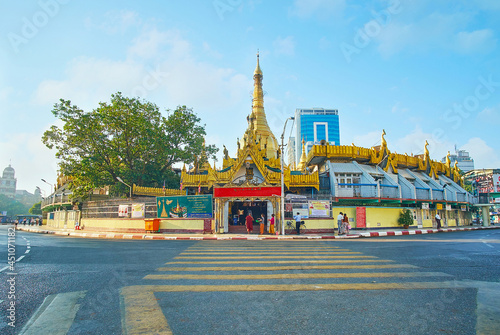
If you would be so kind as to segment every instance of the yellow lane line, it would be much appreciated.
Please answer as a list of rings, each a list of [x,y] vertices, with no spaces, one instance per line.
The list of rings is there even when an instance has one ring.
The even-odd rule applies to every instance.
[[[125,287],[121,289],[121,304],[123,316],[122,321],[122,330],[123,334],[131,335],[146,334],[152,334],[171,335],[173,334],[161,309],[157,302],[153,291],[148,289],[137,289],[137,287]]]
[[[162,310],[154,294],[156,292],[232,292],[279,291],[315,291],[338,290],[383,290],[406,289],[445,289],[468,288],[465,286],[461,286],[453,282],[418,282],[396,283],[362,283],[340,284],[304,284],[282,285],[155,285],[133,286],[123,287],[121,290],[121,299],[124,310],[123,312],[125,316],[122,323],[123,333],[128,335],[145,334],[155,334],[168,335],[172,334]]]
[[[161,267],[156,270],[158,271],[231,271],[266,271],[289,270],[300,270],[323,269],[383,269],[406,268],[417,269],[417,266],[406,264],[390,264],[386,265],[326,265],[296,266],[266,266],[262,267],[254,266],[221,267]]]
[[[448,240],[434,239],[430,238],[430,239],[383,239],[376,238],[378,239],[358,239],[356,242],[360,241],[365,242],[427,242],[450,243],[481,243],[485,242],[490,243],[500,243],[500,240],[488,239],[447,239]]]
[[[253,252],[249,251],[241,252],[225,252],[221,253],[211,252],[184,252],[178,255],[186,256],[191,255],[243,255],[247,254],[256,255],[270,255],[268,254],[277,255],[291,255],[295,254],[304,255],[319,255],[350,254],[363,254],[360,252],[354,252],[346,250],[340,250],[338,251],[326,251],[316,252],[293,252],[288,251],[272,252]]]
[[[271,256],[206,256],[208,257],[200,256],[178,256],[173,259],[203,259],[207,260],[214,259],[275,259],[276,256],[269,255]],[[280,256],[280,258],[306,258],[310,259],[323,258],[378,258],[375,256],[341,256],[343,255],[335,256],[331,256],[327,255],[323,256],[318,256],[316,257],[312,255],[286,255],[284,256]]]
[[[243,280],[266,279],[300,279],[323,278],[360,278],[383,277],[423,277],[434,276],[438,277],[445,276],[451,276],[447,274],[438,272],[386,272],[368,273],[306,273],[288,274],[290,273],[272,274],[246,275],[176,275],[147,275],[142,279],[159,280],[178,280],[182,279],[203,280]]]
[[[210,247],[211,248],[205,247],[201,248],[197,247],[191,247],[185,250],[208,251],[228,251],[251,250],[306,250],[319,250],[340,249],[340,247],[336,246],[335,247],[319,246],[296,247],[284,246],[283,247],[275,246],[264,247],[260,246],[254,247],[238,247],[240,248],[232,247],[227,248],[225,247],[216,248]]]
[[[346,260],[290,260],[271,260],[267,261],[257,260],[249,260],[227,261],[176,261],[164,263],[167,265],[174,264],[203,264],[207,265],[216,264],[286,264],[305,263],[309,264],[326,263],[367,263],[390,262],[395,262],[392,260],[381,260],[377,259],[365,260],[355,260],[350,259]]]

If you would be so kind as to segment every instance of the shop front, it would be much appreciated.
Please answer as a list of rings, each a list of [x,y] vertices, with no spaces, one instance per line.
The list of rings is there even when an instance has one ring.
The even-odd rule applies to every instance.
[[[263,213],[266,223],[267,232],[269,228],[269,220],[274,213],[278,225],[280,213],[280,205],[281,187],[257,186],[255,187],[228,187],[214,188],[215,210],[215,216],[218,233],[246,233],[245,223],[245,219],[247,215],[251,214],[254,219],[260,218]],[[253,232],[255,233],[259,232],[257,228]]]

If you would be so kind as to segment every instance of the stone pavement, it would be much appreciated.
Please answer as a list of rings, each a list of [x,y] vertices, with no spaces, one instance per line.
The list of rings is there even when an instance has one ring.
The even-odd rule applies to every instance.
[[[163,240],[292,240],[303,239],[307,240],[328,239],[348,239],[373,237],[396,236],[425,234],[492,229],[498,229],[500,226],[492,226],[488,227],[478,226],[470,226],[435,229],[409,229],[405,230],[397,229],[383,229],[375,231],[361,230],[351,229],[349,235],[320,234],[282,235],[274,235],[266,234],[262,235],[252,234],[233,234],[229,233],[223,234],[165,233],[132,233],[91,231],[87,232],[81,230],[67,229],[63,229],[44,226],[30,226],[18,225],[17,229],[23,231],[46,234],[52,234],[62,236],[89,238],[124,239]]]

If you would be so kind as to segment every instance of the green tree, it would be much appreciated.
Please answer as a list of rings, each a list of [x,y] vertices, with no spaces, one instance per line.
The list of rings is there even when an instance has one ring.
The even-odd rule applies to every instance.
[[[122,178],[126,183],[152,187],[161,187],[165,181],[165,187],[179,187],[179,178],[172,170],[173,164],[181,162],[190,163],[205,150],[207,157],[214,158],[218,150],[214,145],[204,146],[205,126],[200,124],[200,118],[189,108],[180,105],[173,111],[168,110],[165,118],[155,104],[135,98],[124,97],[119,92],[111,96],[111,103],[101,102],[97,108],[90,112],[86,112],[71,103],[71,101],[62,99],[54,105],[52,112],[63,124],[62,128],[53,126],[43,134],[42,142],[49,148],[57,149],[56,156],[60,161],[61,172],[73,178],[72,185],[73,197],[86,197],[92,189],[111,185],[111,192],[127,194],[129,189],[117,181],[117,177]]]
[[[28,210],[29,210],[28,206],[27,206],[20,202],[4,195],[0,195],[0,212],[6,211],[8,216],[11,216],[19,214],[28,214]]]
[[[36,203],[29,209],[29,213],[35,215],[42,215],[41,204],[41,202],[37,202],[39,203]]]

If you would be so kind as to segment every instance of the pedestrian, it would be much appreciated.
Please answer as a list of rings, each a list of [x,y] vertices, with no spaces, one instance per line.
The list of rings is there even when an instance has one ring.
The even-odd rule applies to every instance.
[[[301,219],[302,219],[300,214],[298,211],[297,214],[294,218],[296,226],[296,231],[297,235],[300,235],[300,231]]]
[[[246,223],[247,233],[250,234],[253,232],[253,219],[251,211],[248,211],[248,215],[246,217]]]
[[[344,213],[343,222],[343,231],[345,235],[346,233],[346,236],[349,232],[349,227],[350,229],[349,224],[350,226],[348,217],[346,213]]]
[[[344,217],[342,212],[341,211],[337,217],[338,231],[338,235],[341,235],[343,231],[342,229],[342,225],[343,219]]]
[[[260,219],[260,234],[262,235],[264,234],[265,226],[265,218],[264,213],[262,213]]]
[[[275,225],[274,227],[275,222],[274,213],[273,213],[271,218],[269,222],[270,226],[269,224],[269,233],[273,235],[275,234]]]
[[[436,212],[435,220],[436,218],[437,229],[440,229],[441,227],[441,219],[438,212],[437,214]]]

